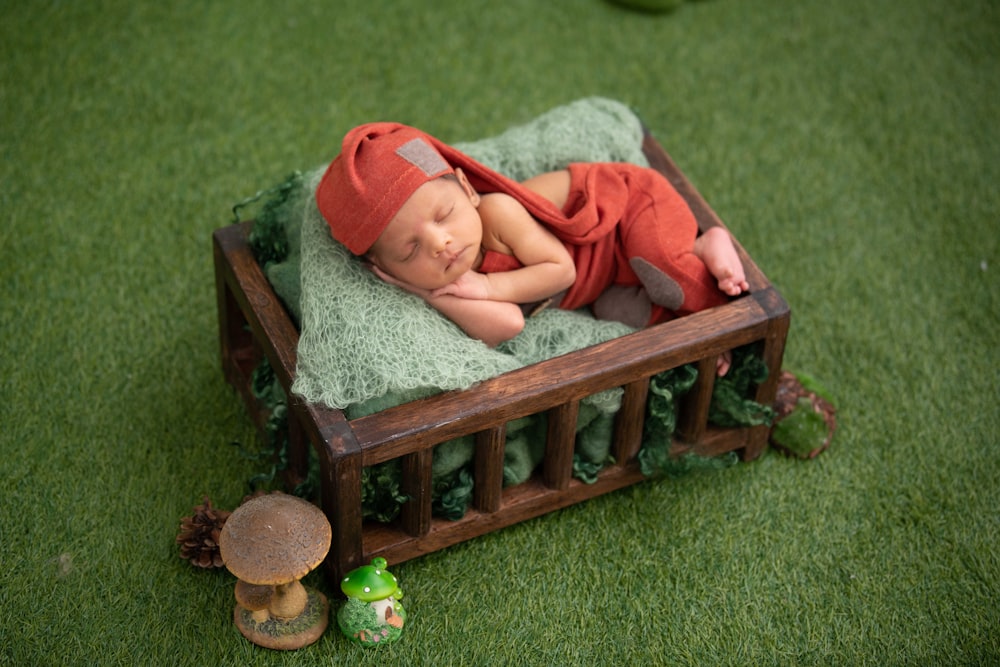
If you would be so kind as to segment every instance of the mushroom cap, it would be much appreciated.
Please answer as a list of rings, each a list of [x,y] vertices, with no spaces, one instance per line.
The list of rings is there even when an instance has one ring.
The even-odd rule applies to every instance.
[[[331,540],[331,528],[323,512],[310,502],[292,495],[273,493],[250,499],[233,511],[223,527],[219,541],[220,554],[227,568],[239,579],[254,585],[276,585],[288,583],[304,576],[321,562],[328,552]]]
[[[371,602],[387,598],[395,594],[398,589],[398,582],[395,576],[386,570],[386,560],[382,558],[374,558],[370,565],[358,567],[347,574],[341,582],[341,589],[345,595],[362,600],[364,602]]]

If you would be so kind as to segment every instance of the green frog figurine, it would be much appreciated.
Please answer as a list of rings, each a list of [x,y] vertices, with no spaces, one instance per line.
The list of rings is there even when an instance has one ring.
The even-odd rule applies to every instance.
[[[363,646],[371,646],[395,641],[401,637],[406,617],[406,613],[400,601],[403,593],[395,576],[386,569],[387,563],[384,558],[375,557],[369,565],[358,567],[347,574],[341,582],[341,589],[348,599],[337,615],[338,625],[347,638]]]

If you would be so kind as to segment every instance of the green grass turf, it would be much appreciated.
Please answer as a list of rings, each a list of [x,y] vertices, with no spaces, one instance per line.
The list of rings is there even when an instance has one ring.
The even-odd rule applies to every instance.
[[[2,282],[0,388],[0,472],[5,494],[0,522],[0,663],[14,665],[171,664],[195,665],[344,664],[995,664],[1000,658],[1000,354],[1000,187],[1000,6],[990,0],[774,0],[689,2],[668,15],[637,14],[598,0],[470,2],[140,2],[4,2],[0,34],[0,275]],[[207,494],[221,507],[235,507],[259,464],[240,458],[230,442],[256,443],[248,418],[219,373],[210,235],[238,199],[333,157],[342,133],[358,122],[396,118],[453,141],[485,137],[563,103],[596,93],[632,104],[790,302],[794,313],[785,366],[809,372],[830,389],[841,415],[834,448],[810,463],[770,454],[752,464],[641,485],[393,568],[403,584],[411,624],[401,642],[369,653],[329,631],[316,645],[292,655],[260,650],[244,641],[231,623],[232,576],[194,570],[176,556],[177,521]],[[330,591],[316,572],[307,581]]]

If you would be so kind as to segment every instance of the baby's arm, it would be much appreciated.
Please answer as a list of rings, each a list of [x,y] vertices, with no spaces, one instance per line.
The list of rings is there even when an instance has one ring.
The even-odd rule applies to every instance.
[[[490,300],[462,298],[450,295],[433,295],[430,291],[421,289],[400,281],[373,265],[369,265],[372,271],[381,279],[423,298],[430,305],[456,324],[469,336],[481,340],[491,347],[514,337],[524,328],[524,316],[518,304]]]
[[[576,279],[576,270],[571,257],[561,241],[534,219],[526,209],[513,197],[500,193],[482,195],[479,212],[483,222],[483,244],[486,248],[515,256],[524,267],[515,270],[484,274],[471,271],[453,283],[434,291],[434,295],[452,295],[472,300],[483,299],[521,304],[544,300],[570,287]]]

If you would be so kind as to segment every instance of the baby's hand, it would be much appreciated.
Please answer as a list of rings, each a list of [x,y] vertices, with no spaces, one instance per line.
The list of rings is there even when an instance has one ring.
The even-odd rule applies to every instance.
[[[431,292],[431,296],[450,295],[466,299],[484,300],[489,299],[489,279],[487,275],[470,269],[453,282]]]

